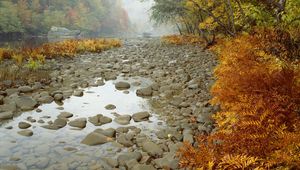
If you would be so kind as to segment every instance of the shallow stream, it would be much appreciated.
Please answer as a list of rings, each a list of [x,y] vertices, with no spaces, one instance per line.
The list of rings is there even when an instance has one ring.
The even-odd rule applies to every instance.
[[[106,85],[84,89],[84,95],[81,97],[72,96],[71,98],[65,100],[62,105],[55,103],[41,105],[38,109],[42,110],[42,112],[32,111],[26,112],[0,127],[0,164],[16,165],[22,169],[46,169],[53,165],[63,163],[70,169],[82,166],[87,166],[89,162],[97,161],[104,157],[115,157],[123,151],[127,151],[125,147],[121,147],[116,141],[96,146],[88,146],[81,143],[85,136],[90,133],[99,128],[104,129],[130,126],[134,126],[141,129],[143,134],[144,133],[155,138],[154,132],[164,125],[151,110],[148,99],[139,97],[135,94],[138,88],[149,86],[152,82],[143,78],[135,77],[137,78],[118,78],[118,80],[105,82]],[[149,111],[152,115],[149,121],[136,123],[132,119],[129,125],[124,126],[120,125],[113,121],[111,123],[100,126],[95,126],[88,121],[85,128],[81,130],[76,129],[68,125],[61,129],[57,130],[51,130],[40,127],[50,121],[54,121],[61,112],[69,112],[74,115],[68,120],[73,120],[77,118],[86,118],[100,114],[114,119],[116,117],[111,113],[115,112],[121,115],[126,114],[130,115],[142,111]],[[33,136],[29,137],[21,136],[17,132],[21,130],[18,126],[18,122],[26,122],[27,117],[31,117],[36,120],[42,120],[46,122],[43,124],[37,122],[29,124],[33,125],[29,129],[33,131]],[[114,83],[122,79],[130,83],[137,82],[142,83],[138,86],[131,85],[129,91],[120,91],[116,89]],[[113,104],[117,108],[113,110],[104,109],[107,104]],[[12,126],[12,129],[5,129]]]

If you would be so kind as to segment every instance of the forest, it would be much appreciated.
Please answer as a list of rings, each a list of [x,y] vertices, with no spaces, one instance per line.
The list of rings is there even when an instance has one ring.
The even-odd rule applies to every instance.
[[[59,27],[65,27],[74,30],[79,30],[87,35],[111,34],[127,30],[129,22],[127,12],[122,7],[121,0],[91,0],[87,1],[83,0],[2,0],[0,3],[0,32],[1,36],[16,35],[46,35],[52,26]]]

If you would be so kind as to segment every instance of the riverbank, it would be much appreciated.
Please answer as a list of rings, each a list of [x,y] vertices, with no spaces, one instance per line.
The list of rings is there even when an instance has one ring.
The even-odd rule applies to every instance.
[[[194,46],[176,46],[161,44],[159,39],[129,39],[124,41],[124,45],[119,48],[109,50],[99,54],[82,54],[79,58],[52,60],[46,66],[50,74],[49,83],[45,84],[36,82],[29,86],[18,86],[1,91],[2,96],[1,115],[6,114],[7,118],[17,116],[17,112],[35,109],[32,117],[24,117],[3,122],[1,129],[4,133],[11,133],[10,140],[3,141],[0,146],[7,146],[5,154],[0,155],[0,162],[2,167],[18,167],[22,169],[37,169],[41,167],[45,169],[66,169],[74,167],[81,169],[114,169],[139,169],[143,168],[154,169],[168,168],[173,169],[179,169],[176,154],[183,141],[195,142],[194,136],[203,133],[210,133],[213,129],[213,124],[211,116],[218,108],[210,106],[208,102],[210,98],[209,90],[213,83],[213,69],[217,62],[216,58],[208,52]],[[119,110],[117,114],[106,116],[114,111],[113,106],[122,107],[128,102],[114,103],[107,103],[112,110],[105,113],[107,124],[103,127],[101,121],[97,123],[88,117],[96,116],[70,110],[68,104],[72,104],[73,98],[82,98],[94,92],[89,87],[103,89],[105,85],[114,89],[116,93],[125,94],[117,100],[126,101],[138,97],[150,107],[139,110],[144,112],[134,116],[138,110],[129,111]],[[22,141],[28,141],[40,135],[42,126],[52,129],[60,126],[62,122],[63,126],[55,130],[46,130],[45,133],[57,134],[64,129],[68,130],[64,136],[79,137],[75,143],[68,144],[68,140],[64,141],[47,140],[63,146],[61,150],[44,149],[36,150],[37,146],[16,149],[17,144],[22,146]],[[106,146],[101,142],[115,144],[109,151],[96,155],[85,152],[86,145],[83,141],[90,135],[100,136],[106,136],[107,137],[92,149],[97,149]],[[45,112],[49,111],[42,109],[46,103],[51,103],[54,101],[61,106],[46,114],[49,118],[37,115],[40,111]],[[71,124],[78,118],[83,118],[81,122],[86,122],[87,127],[80,131],[72,130]],[[100,132],[92,133],[98,128],[111,128],[112,134],[108,139],[107,133]],[[65,118],[61,121],[56,116],[62,112],[70,112],[74,117]],[[69,148],[67,152],[69,156],[59,160],[55,159],[65,148]],[[31,127],[25,128],[25,136],[19,135],[20,130],[24,134],[24,130],[20,129],[19,122],[25,122]],[[115,122],[116,117],[119,125],[130,118],[127,126],[114,127],[110,122]],[[33,161],[35,156],[41,156],[46,163],[42,165]],[[140,124],[134,124],[138,116],[142,116]],[[98,102],[95,98],[85,102],[92,103]],[[94,90],[100,97],[105,95]],[[104,112],[99,108],[98,114]],[[152,82],[145,84],[146,79]],[[137,81],[130,81],[133,77]],[[126,106],[134,108],[140,106]],[[23,158],[23,154],[30,155]],[[150,124],[157,128],[152,129]],[[146,122],[149,126],[143,126]],[[37,116],[40,120],[33,118]],[[106,158],[115,155],[110,159]],[[121,76],[121,80],[116,78]]]

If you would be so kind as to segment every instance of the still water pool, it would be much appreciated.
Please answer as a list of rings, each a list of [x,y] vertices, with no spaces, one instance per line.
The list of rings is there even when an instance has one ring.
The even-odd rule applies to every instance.
[[[148,86],[152,81],[141,78],[130,78],[125,80],[131,83],[137,81],[142,83],[138,86],[133,86],[126,92],[115,89],[114,83],[119,80],[106,82],[104,86],[94,87],[84,89],[84,96],[80,97],[72,97],[64,101],[63,105],[55,103],[42,105],[38,109],[42,110],[42,112],[33,111],[27,112],[5,124],[0,127],[0,165],[13,165],[17,166],[21,169],[75,169],[79,167],[87,168],[92,164],[102,160],[102,158],[107,157],[115,158],[118,154],[128,149],[113,141],[102,145],[92,146],[88,146],[80,143],[89,134],[100,127],[102,129],[134,126],[141,129],[143,133],[151,137],[155,138],[154,132],[159,129],[159,126],[164,126],[158,119],[155,113],[152,112],[148,100],[137,96],[135,91],[139,88]],[[149,111],[152,115],[149,121],[136,123],[132,119],[129,125],[124,126],[120,125],[113,121],[112,122],[98,127],[89,122],[85,128],[81,130],[72,127],[68,125],[58,130],[52,130],[46,129],[40,126],[47,124],[48,121],[54,121],[61,112],[69,112],[73,114],[69,121],[79,118],[86,118],[100,114],[115,119],[114,112],[122,115],[127,114],[131,114],[142,111]],[[36,122],[30,124],[32,125],[29,129],[33,131],[33,136],[29,137],[22,136],[18,134],[19,129],[18,124],[20,121],[26,122],[27,117],[31,117],[36,120],[43,120],[45,124]],[[113,104],[117,109],[111,110],[104,109],[107,104]],[[5,129],[11,125],[12,129]]]

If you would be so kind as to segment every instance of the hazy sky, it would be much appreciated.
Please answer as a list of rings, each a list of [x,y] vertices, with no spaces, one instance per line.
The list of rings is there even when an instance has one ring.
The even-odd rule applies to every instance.
[[[150,0],[143,2],[138,1],[140,0],[123,0],[123,3],[125,8],[128,12],[129,17],[131,22],[137,26],[139,32],[147,31],[151,31],[152,29],[152,24],[150,24],[150,9],[154,1]]]
[[[140,2],[140,0],[123,0],[123,4],[125,9],[127,10],[130,20],[137,28],[137,32],[139,33],[146,32],[150,32],[155,35],[160,35],[173,34],[177,32],[173,30],[175,29],[174,28],[170,26],[165,26],[167,25],[157,27],[153,22],[151,24],[150,20],[151,10],[150,12],[151,7],[154,3],[154,1],[152,0],[147,0],[143,2]]]

